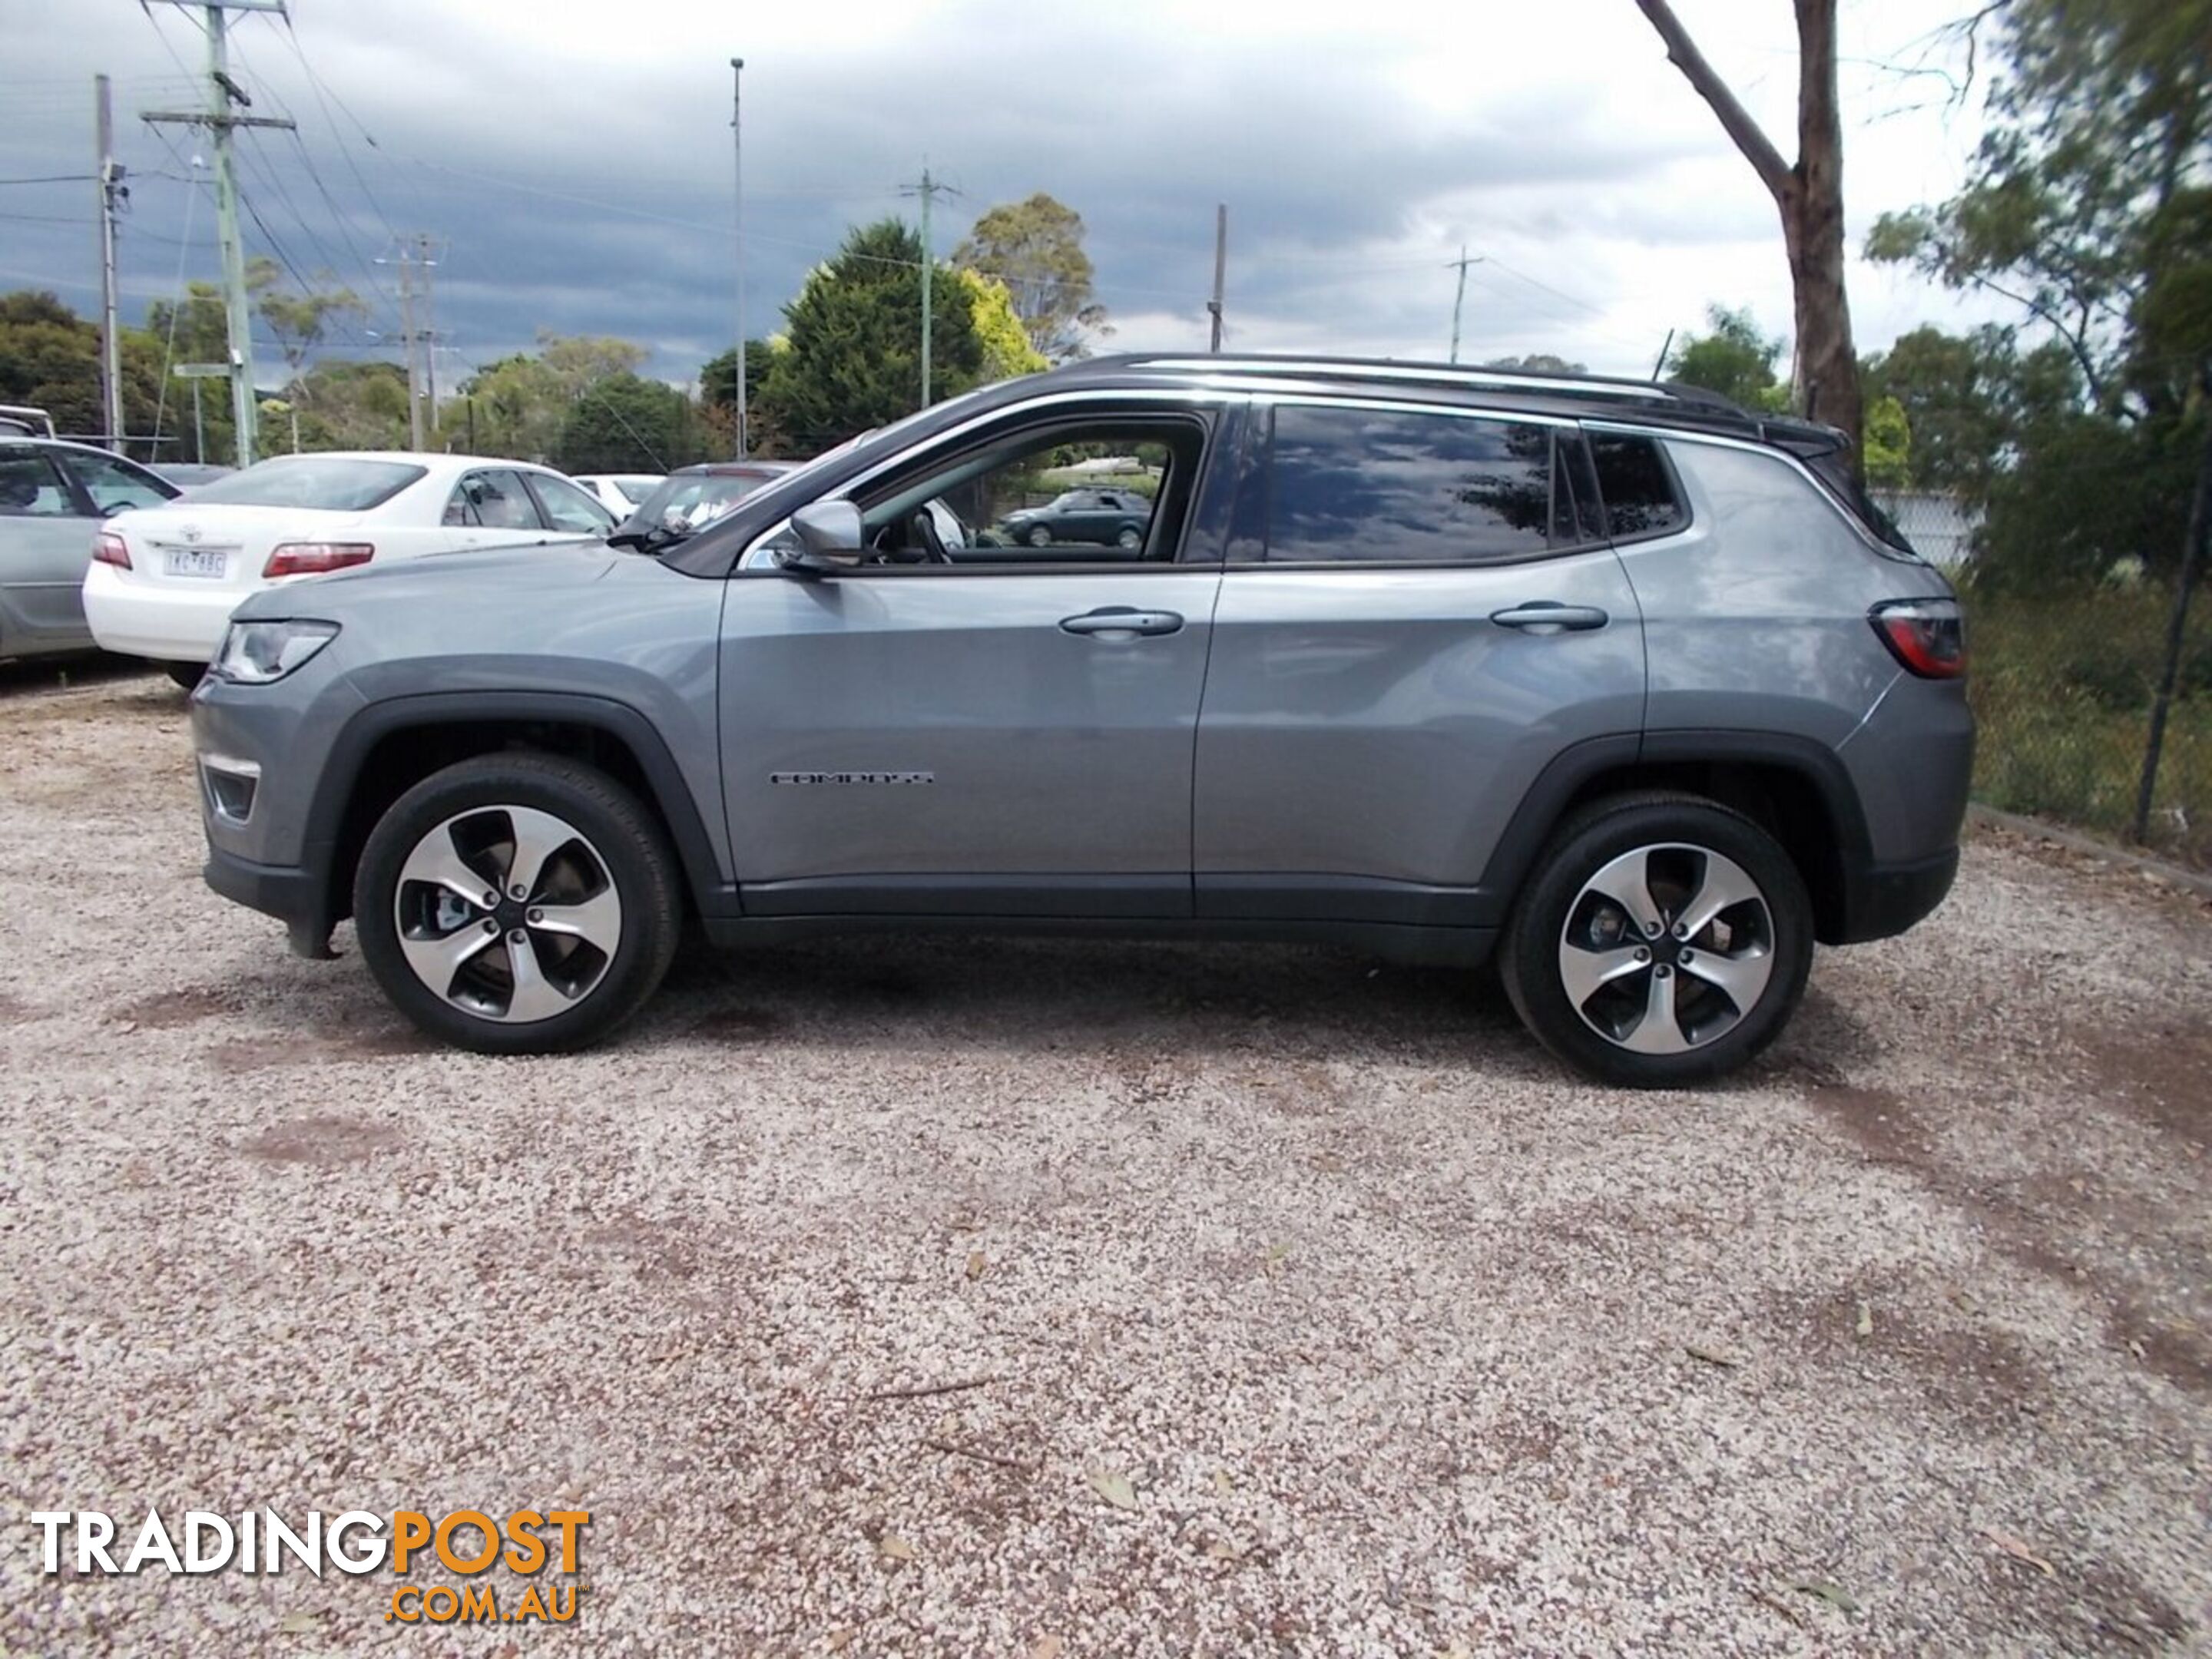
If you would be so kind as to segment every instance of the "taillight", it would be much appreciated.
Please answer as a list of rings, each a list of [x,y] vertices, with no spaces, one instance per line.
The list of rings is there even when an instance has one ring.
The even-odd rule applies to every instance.
[[[374,554],[374,544],[313,542],[283,544],[273,549],[262,574],[267,578],[326,573],[370,562]]]
[[[1966,673],[1966,663],[1962,612],[1956,599],[1931,598],[1884,602],[1873,607],[1869,619],[1890,651],[1910,672],[1928,678],[1958,678]]]
[[[94,562],[106,564],[123,569],[132,569],[132,563],[126,543],[120,535],[113,532],[103,531],[97,534],[94,545],[92,556]]]

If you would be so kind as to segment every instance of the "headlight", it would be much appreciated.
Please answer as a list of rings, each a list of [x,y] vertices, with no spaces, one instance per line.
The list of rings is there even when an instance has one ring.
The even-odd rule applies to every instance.
[[[289,620],[234,622],[230,623],[210,672],[215,677],[235,683],[258,684],[278,680],[306,663],[339,633],[339,625],[331,621]]]

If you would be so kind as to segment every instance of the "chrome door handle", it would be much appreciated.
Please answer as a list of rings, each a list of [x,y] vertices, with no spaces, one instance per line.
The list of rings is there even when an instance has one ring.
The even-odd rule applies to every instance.
[[[1585,631],[1605,627],[1610,619],[1607,612],[1596,607],[1569,605],[1550,601],[1533,601],[1492,613],[1488,620],[1500,627],[1544,631]]]
[[[1073,635],[1115,639],[1170,635],[1181,630],[1185,620],[1179,613],[1159,611],[1141,611],[1127,606],[1109,606],[1063,619],[1059,625],[1062,631]]]

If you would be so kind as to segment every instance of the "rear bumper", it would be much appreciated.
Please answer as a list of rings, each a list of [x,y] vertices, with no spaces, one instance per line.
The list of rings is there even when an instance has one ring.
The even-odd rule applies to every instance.
[[[327,885],[314,872],[298,867],[258,864],[211,846],[203,872],[207,884],[221,896],[286,922],[292,951],[311,958],[329,958],[328,938],[334,923],[325,899]]]
[[[228,626],[232,610],[249,594],[223,586],[205,593],[182,587],[154,587],[104,564],[93,564],[82,588],[85,616],[92,636],[104,650],[161,660],[204,664],[213,659]]]
[[[1928,858],[1898,863],[1872,864],[1854,873],[1847,885],[1843,930],[1833,944],[1861,943],[1894,936],[1913,927],[1939,907],[1953,885],[1960,857],[1955,847]]]

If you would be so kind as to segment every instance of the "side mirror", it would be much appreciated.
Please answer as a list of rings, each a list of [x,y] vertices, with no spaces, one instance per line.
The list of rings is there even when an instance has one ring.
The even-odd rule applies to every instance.
[[[863,552],[865,529],[861,512],[856,503],[843,500],[824,500],[800,507],[791,515],[791,527],[800,544],[797,550],[781,555],[781,568],[799,575],[821,576],[858,567]]]

